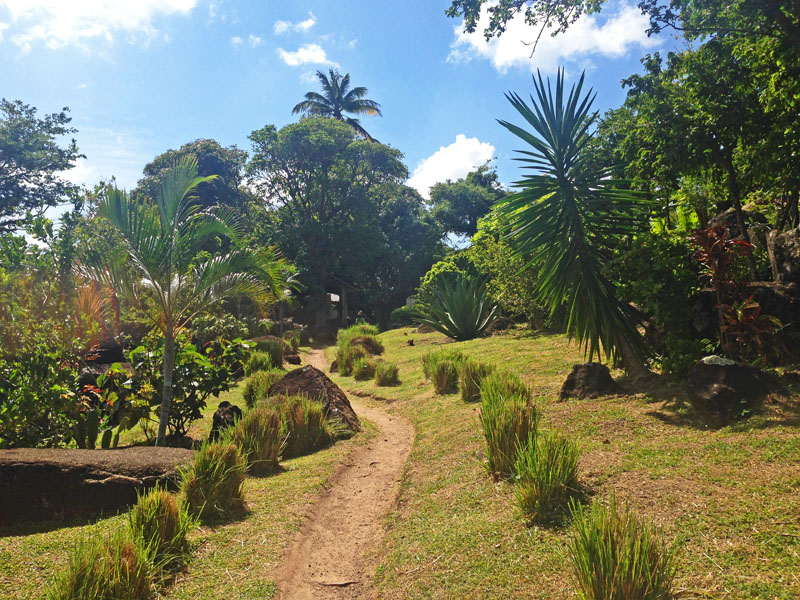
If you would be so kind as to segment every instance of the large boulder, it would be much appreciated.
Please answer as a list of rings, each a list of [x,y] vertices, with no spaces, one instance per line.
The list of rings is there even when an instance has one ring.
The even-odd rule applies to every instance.
[[[332,418],[338,419],[348,429],[353,432],[361,431],[361,427],[357,417],[344,392],[329,378],[322,371],[310,365],[289,372],[286,376],[272,385],[269,390],[269,395],[292,395],[301,394],[321,402],[327,415]]]
[[[767,247],[775,281],[782,284],[800,286],[800,228],[784,232],[776,230],[771,231],[767,238]]]
[[[611,377],[608,367],[600,363],[591,362],[583,364],[576,364],[562,386],[559,397],[562,401],[572,398],[580,399],[587,398],[594,398],[618,392],[618,386]]]
[[[770,381],[766,373],[754,367],[717,356],[709,356],[699,361],[693,368],[688,380],[688,389],[692,406],[712,424],[722,425],[742,416],[760,402],[770,392]]]
[[[44,521],[56,518],[87,517],[101,513],[112,514],[135,503],[137,499],[137,493],[159,484],[173,489],[177,486],[178,468],[192,460],[193,452],[187,449],[142,446],[107,450],[53,449],[22,449],[0,450],[0,525],[20,521]]]

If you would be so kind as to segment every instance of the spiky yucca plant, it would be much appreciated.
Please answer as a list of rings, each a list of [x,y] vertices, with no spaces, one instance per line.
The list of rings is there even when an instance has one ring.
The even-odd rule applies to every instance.
[[[479,336],[499,317],[499,306],[490,300],[485,280],[481,278],[472,278],[460,274],[454,277],[442,277],[433,291],[432,297],[417,305],[420,315],[417,320],[458,341],[468,340]]]

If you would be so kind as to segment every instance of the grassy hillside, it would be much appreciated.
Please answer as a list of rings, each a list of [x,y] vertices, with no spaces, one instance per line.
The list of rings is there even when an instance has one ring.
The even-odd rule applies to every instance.
[[[773,400],[764,412],[737,426],[711,431],[692,418],[680,391],[658,385],[647,393],[593,400],[557,402],[557,393],[572,364],[584,361],[574,345],[562,336],[534,336],[514,332],[450,345],[476,358],[514,371],[534,387],[545,427],[555,427],[576,439],[581,446],[581,480],[597,496],[614,492],[642,514],[663,527],[669,540],[678,545],[678,585],[688,598],[800,598],[800,436],[798,432],[798,398]],[[458,395],[436,396],[422,374],[419,357],[447,340],[439,334],[419,334],[408,328],[381,334],[386,359],[399,363],[401,386],[377,388],[373,382],[334,376],[340,385],[353,393],[378,396],[388,407],[412,420],[418,432],[397,509],[386,521],[388,534],[380,554],[376,581],[381,598],[573,598],[564,548],[570,528],[527,528],[515,512],[510,484],[493,482],[482,465],[482,439],[477,404],[463,403]]]

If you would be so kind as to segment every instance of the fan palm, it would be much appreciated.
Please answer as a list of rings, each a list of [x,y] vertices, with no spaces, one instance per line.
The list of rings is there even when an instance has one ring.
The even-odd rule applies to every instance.
[[[375,141],[361,125],[358,119],[347,117],[344,113],[372,116],[382,116],[378,102],[365,98],[368,91],[366,87],[357,87],[350,89],[350,75],[346,74],[342,77],[337,70],[329,69],[329,78],[321,70],[316,73],[322,88],[322,94],[315,92],[309,92],[305,94],[305,100],[297,104],[293,109],[293,114],[303,113],[310,116],[320,116],[333,118],[347,123],[355,130],[356,134],[370,141]]]
[[[508,222],[506,233],[521,255],[527,257],[527,266],[538,269],[537,295],[553,313],[563,305],[567,310],[567,331],[576,337],[591,359],[603,351],[607,358],[620,359],[630,375],[638,376],[646,373],[641,360],[645,349],[644,341],[637,328],[640,316],[633,307],[617,298],[614,285],[601,273],[611,245],[622,236],[633,233],[638,219],[643,218],[645,206],[641,195],[629,189],[626,182],[612,178],[611,169],[600,167],[591,161],[586,150],[591,137],[589,130],[597,115],[590,112],[594,96],[591,90],[582,96],[584,76],[565,95],[564,72],[559,70],[554,93],[549,80],[545,86],[540,73],[534,80],[536,99],[531,95],[531,107],[516,93],[505,94],[509,101],[532,128],[532,132],[502,120],[500,124],[530,145],[532,150],[518,151],[527,175],[514,185],[519,191],[497,202],[497,210]]]
[[[198,177],[196,158],[190,157],[178,162],[168,170],[156,194],[155,203],[139,202],[116,188],[109,190],[99,203],[98,214],[110,221],[119,234],[122,244],[117,253],[103,255],[97,250],[90,249],[78,267],[80,275],[132,295],[145,291],[153,298],[155,307],[154,319],[164,334],[163,390],[157,444],[163,444],[169,417],[175,352],[175,336],[194,315],[224,298],[235,295],[250,295],[273,301],[292,285],[289,266],[271,250],[259,252],[236,248],[238,234],[236,221],[229,212],[219,209],[202,209],[194,194],[198,185],[215,177]],[[234,242],[227,253],[210,256],[202,252],[203,245],[211,236],[226,236]]]

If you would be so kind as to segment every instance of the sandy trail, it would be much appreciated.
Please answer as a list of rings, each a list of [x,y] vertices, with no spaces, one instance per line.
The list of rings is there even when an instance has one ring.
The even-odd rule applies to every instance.
[[[349,395],[350,401],[357,415],[375,424],[379,432],[368,445],[356,447],[337,470],[312,506],[300,532],[288,549],[283,562],[275,571],[279,599],[369,599],[377,597],[369,584],[375,565],[369,562],[368,553],[377,546],[384,534],[382,520],[392,507],[396,499],[404,465],[410,453],[414,437],[414,429],[409,421],[378,408],[365,405],[359,398]],[[312,350],[306,358],[308,363],[325,371],[327,366],[322,350]]]

